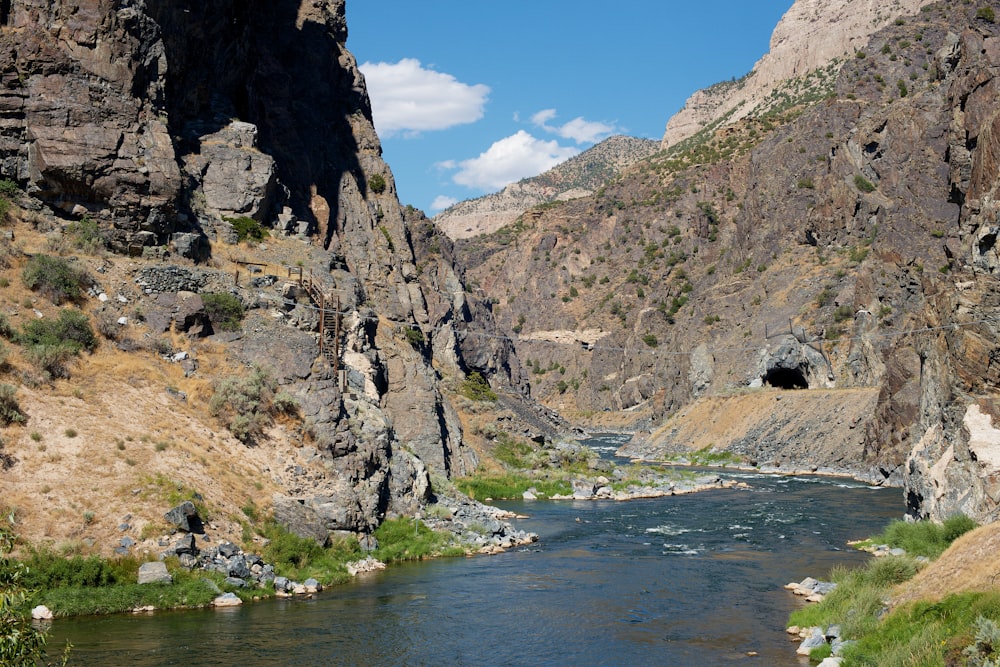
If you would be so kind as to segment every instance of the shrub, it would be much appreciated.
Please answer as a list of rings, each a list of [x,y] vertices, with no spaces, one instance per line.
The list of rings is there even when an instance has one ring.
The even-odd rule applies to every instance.
[[[272,422],[272,415],[275,410],[274,395],[278,383],[259,367],[254,366],[248,376],[232,376],[222,379],[216,384],[215,391],[209,402],[211,414],[223,420],[234,437],[246,444],[252,444],[262,437],[264,428]]]
[[[387,186],[386,179],[380,174],[374,174],[368,178],[368,189],[375,194],[382,194],[385,190]]]
[[[86,315],[81,311],[74,309],[62,309],[57,319],[43,319],[33,320],[25,324],[17,338],[18,342],[27,347],[47,346],[68,348],[72,354],[76,354],[83,350],[92,351],[98,346],[98,340]]]
[[[246,240],[259,241],[269,236],[267,230],[263,228],[257,220],[247,216],[241,216],[232,218],[224,216],[224,220],[232,225],[237,234],[238,242],[242,242]]]
[[[875,185],[860,174],[856,174],[854,177],[854,183],[858,190],[865,193],[870,193],[877,189]]]
[[[33,666],[37,664],[49,664],[46,649],[47,637],[45,631],[35,626],[27,615],[23,613],[29,600],[30,586],[24,580],[30,573],[30,568],[19,562],[10,559],[8,555],[13,548],[15,537],[12,531],[5,526],[0,526],[0,664],[16,666]],[[61,662],[64,666],[67,661],[69,650],[68,646]],[[14,519],[7,518],[12,524]]]
[[[491,389],[488,383],[479,372],[474,371],[468,375],[461,385],[460,392],[465,398],[475,401],[497,401],[497,394]]]
[[[384,521],[374,533],[379,545],[373,556],[384,562],[394,562],[410,560],[419,560],[439,555],[460,555],[465,551],[455,547],[453,537],[449,534],[433,531],[417,519],[403,517]]]
[[[205,311],[214,326],[223,331],[238,331],[244,314],[244,306],[237,296],[227,292],[206,293],[201,296]]]
[[[985,6],[978,9],[976,14],[976,18],[991,23],[995,23],[995,13],[992,7],[988,6]]]
[[[417,349],[421,348],[425,341],[423,333],[419,328],[413,327],[407,327],[404,332],[407,342],[413,347]]]
[[[68,225],[66,230],[70,243],[73,248],[81,250],[88,253],[94,254],[103,248],[104,241],[100,234],[100,230],[98,222],[86,214],[80,221],[73,222]]]
[[[22,273],[22,279],[26,287],[42,294],[55,304],[58,305],[66,301],[73,302],[78,302],[83,298],[83,287],[91,281],[85,272],[71,265],[67,260],[42,254],[38,254],[30,258]]]
[[[647,334],[642,337],[643,342],[649,347],[654,348],[658,346],[658,340],[656,336],[652,334]]]
[[[15,423],[19,424],[24,422],[26,418],[20,407],[16,397],[16,387],[8,384],[0,384],[0,425],[6,426]]]

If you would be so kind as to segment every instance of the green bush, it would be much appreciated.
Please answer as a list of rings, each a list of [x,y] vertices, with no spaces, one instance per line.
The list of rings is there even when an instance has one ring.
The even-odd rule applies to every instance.
[[[76,249],[93,254],[102,249],[104,245],[104,241],[100,234],[100,230],[98,222],[86,214],[81,220],[69,224],[66,229],[71,245]]]
[[[897,521],[890,524],[881,535],[871,538],[871,542],[877,544],[886,544],[890,546],[904,549],[909,555],[936,558],[956,539],[977,526],[976,522],[967,516],[959,514],[947,519],[941,524],[927,520],[915,522]]]
[[[486,381],[479,372],[474,371],[468,375],[461,385],[460,392],[468,400],[490,402],[497,400],[497,396]]]
[[[49,665],[46,648],[47,638],[45,631],[35,626],[25,611],[29,605],[30,591],[23,579],[29,574],[27,567],[9,557],[15,541],[15,534],[5,525],[0,527],[0,664],[15,667],[34,667],[39,664]],[[68,659],[69,647],[67,646],[60,664],[65,665]],[[13,524],[13,512],[6,520]]]
[[[870,193],[877,189],[875,185],[860,174],[856,174],[854,177],[854,183],[858,190],[865,193]]]
[[[238,217],[224,217],[224,220],[232,225],[237,234],[238,242],[242,242],[247,240],[256,241],[260,241],[269,236],[267,230],[256,220],[250,217],[244,216]]]
[[[0,384],[0,425],[6,426],[15,423],[19,424],[26,422],[26,417],[22,411],[16,398],[17,387],[7,384]]]
[[[976,18],[991,23],[995,23],[995,13],[992,7],[988,6],[985,6],[978,9],[976,14]]]
[[[36,319],[25,324],[17,338],[17,342],[27,347],[46,346],[66,348],[75,355],[83,350],[92,351],[98,346],[98,339],[86,315],[81,311],[74,309],[62,309],[57,319]]]
[[[420,349],[424,344],[425,340],[423,332],[418,327],[407,327],[404,332],[407,342],[416,349]]]
[[[564,479],[546,480],[538,479],[522,474],[509,474],[497,476],[480,476],[456,479],[455,484],[458,489],[474,499],[483,500],[487,498],[500,499],[520,499],[525,491],[534,487],[540,496],[568,495],[572,494],[572,485]]]
[[[380,174],[373,174],[368,179],[368,187],[370,191],[376,194],[382,194],[385,190],[387,186],[386,179]]]
[[[97,347],[98,341],[86,315],[76,309],[63,309],[56,320],[48,319],[33,320],[25,324],[21,331],[16,337],[16,341],[25,347],[25,353],[29,362],[50,377],[69,377],[67,362],[83,350],[92,351]]]
[[[345,580],[347,576],[344,564],[361,557],[361,550],[357,541],[351,538],[335,540],[329,547],[323,547],[314,540],[293,534],[275,522],[271,521],[264,526],[262,532],[269,542],[263,554],[265,560],[273,564],[278,574],[299,581],[312,577],[327,585]]]
[[[263,430],[273,422],[273,416],[278,413],[295,414],[298,409],[298,402],[287,392],[277,392],[277,382],[262,368],[255,365],[247,376],[230,376],[222,379],[216,383],[215,392],[208,402],[211,414],[223,420],[234,437],[247,444],[252,444],[263,436]]]
[[[241,322],[245,312],[242,302],[233,294],[225,292],[207,293],[201,295],[205,311],[214,326],[223,331],[236,331],[240,329]]]
[[[57,305],[66,301],[73,302],[78,302],[82,300],[85,286],[91,281],[85,272],[71,265],[67,260],[38,253],[30,258],[22,273],[22,279],[26,287],[42,294]]]

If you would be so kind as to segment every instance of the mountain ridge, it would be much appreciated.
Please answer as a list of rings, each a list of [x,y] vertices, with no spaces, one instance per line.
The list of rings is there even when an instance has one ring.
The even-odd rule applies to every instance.
[[[639,160],[659,150],[658,142],[616,134],[538,176],[527,178],[507,186],[498,192],[458,203],[433,217],[435,224],[454,240],[490,233],[510,223],[531,207],[546,203],[586,196]]]

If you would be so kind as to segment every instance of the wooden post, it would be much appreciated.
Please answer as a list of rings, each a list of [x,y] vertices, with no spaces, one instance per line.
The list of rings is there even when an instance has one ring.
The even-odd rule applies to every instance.
[[[339,364],[339,346],[340,324],[340,299],[339,294],[335,297],[334,328],[334,353],[333,366],[334,374],[337,375]]]
[[[320,340],[319,338],[320,354],[322,355],[324,351],[325,335],[325,311],[324,296],[321,292],[319,295],[319,307],[320,319],[319,324]]]

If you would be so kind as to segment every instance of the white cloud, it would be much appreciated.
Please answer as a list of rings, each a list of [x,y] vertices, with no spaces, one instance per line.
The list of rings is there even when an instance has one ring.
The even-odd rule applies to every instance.
[[[486,190],[496,190],[524,178],[537,175],[572,157],[580,152],[577,148],[560,146],[557,141],[543,141],[522,130],[515,134],[495,142],[488,150],[477,157],[456,163],[452,161],[438,164],[444,168],[456,168],[460,171],[453,176],[454,183],[472,188]]]
[[[430,206],[431,212],[436,212],[444,210],[458,203],[459,200],[453,197],[442,195],[438,195],[433,201]]]
[[[545,109],[536,113],[531,117],[531,121],[534,125],[563,138],[574,140],[577,144],[590,143],[596,143],[614,134],[617,130],[617,126],[601,122],[587,121],[582,117],[578,117],[562,125],[554,126],[549,124],[557,115],[556,109]]]
[[[419,60],[406,58],[396,63],[365,63],[359,66],[365,77],[373,111],[374,123],[378,132],[386,137],[399,132],[418,132],[446,129],[456,125],[471,123],[482,119],[490,90],[488,86],[480,84],[471,85],[460,82],[454,76],[423,67]]]
[[[535,125],[541,127],[545,127],[548,122],[557,116],[557,113],[555,109],[547,109],[538,112],[531,117],[531,122]]]

